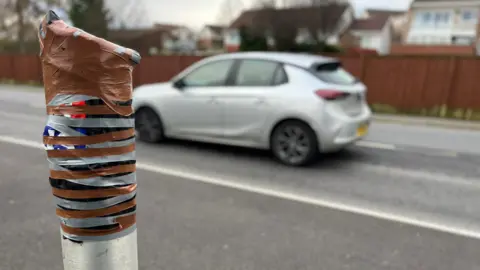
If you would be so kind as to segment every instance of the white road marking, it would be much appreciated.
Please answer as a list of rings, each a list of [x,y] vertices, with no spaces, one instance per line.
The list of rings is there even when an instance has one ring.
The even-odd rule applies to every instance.
[[[45,104],[34,102],[36,103],[32,102],[28,104],[30,105],[29,106],[33,108],[43,109],[47,109],[46,108]]]
[[[31,114],[19,113],[13,113],[2,111],[0,111],[0,116],[3,116],[15,119],[25,120],[30,121],[37,122],[42,121],[40,122],[45,122],[47,118],[45,112],[45,116],[40,116]]]
[[[416,152],[415,149],[407,146],[401,146],[393,144],[390,144],[363,140],[365,141],[359,141],[354,144],[357,146],[365,148],[378,149],[380,149],[397,151],[410,152]],[[429,149],[428,151],[418,152],[429,156],[446,157],[450,157],[454,158],[458,157],[459,154],[457,152],[438,149]],[[426,149],[421,149],[424,150]]]
[[[409,179],[449,184],[452,185],[459,185],[464,186],[469,188],[473,188],[480,189],[480,180],[473,178],[452,176],[447,174],[439,173],[435,173],[427,171],[418,170],[401,168],[397,167],[363,163],[353,162],[352,165],[356,165],[359,169],[380,174]]]
[[[382,149],[392,150],[396,150],[396,146],[392,144],[381,143],[369,141],[359,141],[355,143],[357,146],[369,148]]]
[[[442,223],[425,218],[422,220],[418,217],[410,216],[399,213],[393,213],[372,208],[362,207],[357,204],[349,204],[338,201],[311,196],[304,195],[275,187],[271,186],[265,186],[242,183],[240,181],[226,177],[215,176],[182,170],[175,169],[144,163],[137,163],[138,169],[193,181],[205,183],[263,195],[292,201],[331,209],[356,214],[409,225],[451,234],[471,238],[480,239],[480,230],[457,225],[442,224]],[[44,149],[43,144],[33,141],[6,136],[0,136],[0,142],[8,143],[17,145],[39,149]]]

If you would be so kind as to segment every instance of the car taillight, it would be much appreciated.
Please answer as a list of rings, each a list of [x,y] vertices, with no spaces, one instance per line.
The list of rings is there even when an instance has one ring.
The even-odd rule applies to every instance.
[[[330,100],[328,101],[343,99],[349,96],[349,93],[347,93],[335,90],[326,90],[323,89],[315,91],[315,94],[319,97],[325,100]]]

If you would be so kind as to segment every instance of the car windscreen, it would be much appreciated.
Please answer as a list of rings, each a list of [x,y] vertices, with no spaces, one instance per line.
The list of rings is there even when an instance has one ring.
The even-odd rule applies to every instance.
[[[340,62],[330,62],[326,63],[317,64],[313,65],[311,69],[315,76],[316,76],[321,80],[325,82],[334,84],[343,85],[351,85],[356,83],[357,79],[342,67]]]

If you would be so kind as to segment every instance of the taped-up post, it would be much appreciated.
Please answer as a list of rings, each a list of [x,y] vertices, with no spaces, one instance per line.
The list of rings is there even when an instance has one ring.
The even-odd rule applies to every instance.
[[[48,118],[43,137],[50,168],[50,182],[57,207],[56,213],[60,220],[61,227],[64,270],[88,270],[138,270],[136,222],[136,172],[134,119],[132,105],[132,67],[140,62],[140,56],[137,52],[114,44],[66,24],[51,10],[40,23],[39,36]]]

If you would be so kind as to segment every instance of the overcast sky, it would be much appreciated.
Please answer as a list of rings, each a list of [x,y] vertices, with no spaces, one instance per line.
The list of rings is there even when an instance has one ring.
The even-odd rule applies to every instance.
[[[144,12],[146,12],[148,16],[148,21],[153,22],[183,24],[195,28],[200,28],[205,24],[212,23],[216,23],[218,19],[222,4],[227,0],[136,0],[134,2],[143,3]],[[367,7],[368,8],[399,9],[407,9],[407,8],[412,0],[350,0],[357,10]],[[240,3],[239,5],[244,5],[247,9],[254,0],[229,0],[228,1]],[[118,2],[116,0],[108,0]]]

